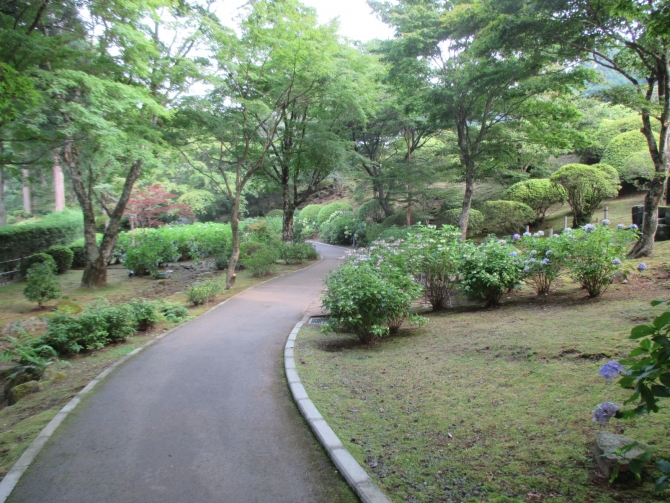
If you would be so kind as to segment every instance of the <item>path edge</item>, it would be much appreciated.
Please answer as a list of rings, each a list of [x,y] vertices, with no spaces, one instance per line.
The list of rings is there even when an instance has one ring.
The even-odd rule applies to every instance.
[[[165,337],[182,328],[197,319],[215,310],[241,294],[267,283],[288,275],[303,271],[317,265],[324,259],[320,254],[318,260],[308,266],[273,277],[243,290],[216,305],[199,315],[159,335],[125,355],[108,367],[92,380],[65,405],[60,410],[41,431],[10,469],[0,483],[0,503],[5,503],[23,475],[60,425],[77,406],[80,402],[95,386],[115,369],[140,352]]]
[[[287,380],[292,396],[302,415],[336,467],[363,503],[392,503],[388,497],[370,477],[367,473],[348,451],[320,413],[309,397],[298,374],[294,358],[294,347],[300,329],[312,315],[307,314],[294,327],[290,333],[284,349],[284,366]]]

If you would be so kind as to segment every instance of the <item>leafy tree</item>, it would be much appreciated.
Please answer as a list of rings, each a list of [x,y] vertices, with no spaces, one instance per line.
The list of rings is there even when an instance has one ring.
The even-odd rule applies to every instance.
[[[591,166],[579,164],[569,164],[563,166],[551,176],[552,183],[562,186],[567,195],[567,200],[573,211],[573,228],[589,223],[593,214],[605,199],[616,197],[620,188],[618,175],[615,169],[605,164],[599,164]]]
[[[56,278],[56,268],[53,262],[34,263],[29,269],[27,273],[27,284],[23,292],[26,298],[33,302],[37,302],[40,309],[43,303],[53,299],[59,298],[62,294],[60,286]]]
[[[536,222],[543,222],[548,208],[556,204],[563,204],[566,200],[567,196],[562,186],[554,184],[548,179],[532,179],[525,181],[516,183],[506,190],[504,197],[512,201],[517,201],[526,204],[534,210]]]
[[[161,219],[167,217],[178,215],[193,217],[193,213],[187,204],[170,201],[178,196],[174,194],[169,194],[160,185],[151,185],[142,190],[135,190],[128,201],[124,215],[128,216],[132,230],[137,227],[158,227],[166,224]]]

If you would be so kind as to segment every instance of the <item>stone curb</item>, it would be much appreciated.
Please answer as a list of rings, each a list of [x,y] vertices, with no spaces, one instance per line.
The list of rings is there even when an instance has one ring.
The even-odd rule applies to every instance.
[[[309,318],[309,313],[299,322],[295,326],[291,332],[286,343],[284,353],[284,364],[287,381],[294,399],[301,413],[339,471],[363,503],[390,503],[392,502],[370,477],[344,446],[340,440],[324,419],[308,396],[297,372],[294,357],[294,348],[296,339],[300,329]]]
[[[306,267],[274,277],[243,290],[214,306],[195,318],[177,326],[159,335],[132,351],[115,362],[92,380],[59,411],[33,441],[0,482],[0,503],[5,503],[22,476],[34,460],[58,427],[75,408],[80,402],[95,386],[115,369],[124,363],[130,358],[161,339],[184,327],[198,318],[215,310],[246,291],[288,275],[308,269],[320,263],[323,258],[321,255],[316,262]]]

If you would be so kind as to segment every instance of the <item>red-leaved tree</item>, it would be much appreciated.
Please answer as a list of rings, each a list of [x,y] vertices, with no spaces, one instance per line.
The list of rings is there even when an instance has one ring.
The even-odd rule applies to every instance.
[[[129,218],[131,229],[150,227],[157,227],[165,225],[164,218],[179,215],[191,218],[195,218],[194,214],[187,204],[170,202],[177,196],[166,192],[160,185],[151,185],[142,190],[134,190],[127,204],[124,214]]]

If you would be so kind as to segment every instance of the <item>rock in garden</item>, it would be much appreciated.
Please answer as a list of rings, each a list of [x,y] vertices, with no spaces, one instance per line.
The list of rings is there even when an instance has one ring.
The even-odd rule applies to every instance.
[[[9,391],[8,398],[8,405],[12,405],[18,402],[22,398],[30,394],[35,393],[41,391],[41,384],[37,381],[31,381],[18,385],[14,387]]]
[[[637,441],[624,436],[607,432],[601,432],[595,435],[595,452],[597,464],[602,473],[609,478],[614,468],[619,465],[619,473],[627,472],[629,468],[629,461],[640,455],[649,447],[639,441],[638,443],[643,447],[635,447],[621,456],[617,455],[616,451]]]

